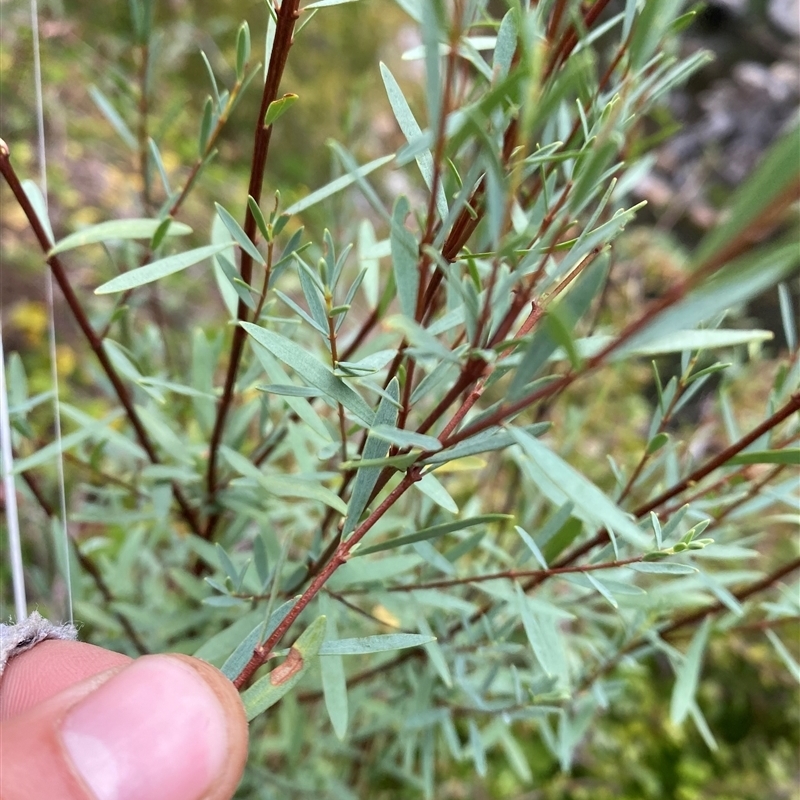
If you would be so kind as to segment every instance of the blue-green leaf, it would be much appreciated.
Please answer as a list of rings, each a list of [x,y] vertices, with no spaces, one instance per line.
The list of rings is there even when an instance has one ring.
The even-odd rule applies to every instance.
[[[381,62],[380,70],[392,110],[400,128],[409,143],[422,135],[422,131],[396,80],[386,65]],[[425,149],[416,155],[416,161],[426,185],[430,191],[433,185],[434,169],[434,164],[430,149]],[[447,219],[448,209],[442,179],[437,184],[436,202],[437,212],[442,220]]]
[[[359,470],[355,479],[348,507],[347,517],[343,528],[343,537],[347,537],[355,528],[367,504],[381,472],[380,467],[366,467]],[[374,420],[374,425],[394,425],[397,419],[398,409],[393,401],[399,401],[399,384],[397,378],[393,378],[386,389],[386,396],[381,399]],[[370,433],[365,444],[362,455],[362,459],[379,459],[385,457],[389,449],[389,444],[383,439]]]
[[[308,383],[318,388],[327,396],[341,404],[366,426],[371,425],[374,414],[362,397],[340,379],[335,376],[330,369],[309,353],[304,348],[281,335],[250,323],[241,323],[243,327],[258,345],[262,346],[278,359],[295,370],[299,377]]]
[[[324,640],[326,625],[326,617],[320,616],[297,639],[284,662],[258,681],[241,695],[248,721],[273,705],[292,689],[301,679],[317,655]]]
[[[550,496],[560,496],[562,502],[567,499],[571,500],[576,508],[587,518],[624,537],[636,546],[647,547],[648,543],[642,532],[632,519],[626,514],[597,487],[583,475],[539,441],[521,429],[509,428],[512,435],[531,460],[527,467],[532,479]]]
[[[421,634],[395,633],[397,634],[384,634],[364,637],[329,640],[324,643],[319,652],[319,656],[350,655],[357,655],[390,651],[421,646],[435,641],[435,637]]]
[[[672,723],[678,725],[682,723],[689,711],[690,704],[694,699],[699,679],[703,655],[711,625],[711,621],[708,616],[703,622],[693,637],[686,654],[683,662],[677,671],[677,675],[671,699],[670,710],[670,716]]]
[[[125,239],[150,239],[165,221],[157,219],[125,219],[107,221],[86,227],[71,234],[56,242],[48,253],[48,257],[72,249],[90,244]],[[173,220],[169,222],[169,226],[166,232],[166,236],[181,236],[191,233],[191,228],[187,225]]]
[[[348,709],[347,686],[342,656],[338,654],[331,654],[321,666],[321,680],[326,708],[336,736],[340,740],[344,740],[347,730],[349,713]],[[337,627],[332,614],[327,617],[327,627],[326,636],[336,641],[338,636]],[[327,596],[323,594],[322,601],[323,610],[329,611],[330,602]]]
[[[238,645],[224,663],[221,670],[230,680],[234,680],[242,671],[252,655],[255,648],[269,637],[283,620],[289,612],[298,598],[296,597],[285,602],[270,615],[266,623],[262,620],[256,625]]]
[[[392,214],[392,224],[390,237],[393,267],[399,302],[403,314],[410,319],[414,320],[419,282],[418,262],[418,246],[415,238],[405,226],[405,220],[410,211],[410,205],[408,199],[404,196],[400,196],[395,203]]]
[[[247,252],[259,265],[265,265],[265,260],[254,244],[249,238],[234,217],[219,203],[215,203],[215,207],[220,218],[232,237],[242,250]]]
[[[394,154],[376,159],[356,169],[324,186],[288,207],[283,213],[288,216],[294,215],[304,211],[319,202],[332,196],[356,182],[361,178],[393,160]]]
[[[126,291],[152,282],[190,267],[220,252],[230,246],[230,242],[221,244],[206,246],[164,258],[145,265],[122,274],[100,286],[95,291],[95,295],[108,294]]]

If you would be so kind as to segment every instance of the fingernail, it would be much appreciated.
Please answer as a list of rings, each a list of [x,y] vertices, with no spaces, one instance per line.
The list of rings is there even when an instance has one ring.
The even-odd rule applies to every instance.
[[[227,749],[227,731],[224,713],[215,694],[191,666],[169,656],[147,656],[141,658],[106,682],[67,714],[61,728],[61,736],[73,768],[99,800],[197,800],[211,784],[212,778],[222,769]]]

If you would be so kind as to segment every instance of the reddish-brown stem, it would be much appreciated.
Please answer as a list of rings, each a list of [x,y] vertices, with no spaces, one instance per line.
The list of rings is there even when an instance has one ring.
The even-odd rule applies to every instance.
[[[457,48],[460,35],[460,19],[451,27],[450,48],[446,62],[444,85],[437,126],[436,139],[433,157],[433,174],[431,183],[426,226],[420,245],[420,251],[432,242],[438,217],[436,210],[436,197],[441,185],[441,169],[446,141],[445,131],[451,100],[455,75]],[[424,302],[428,280],[429,257],[423,252],[420,261],[420,270],[415,315],[417,321],[421,320],[425,310]]]
[[[261,197],[264,174],[271,139],[272,125],[264,126],[264,119],[270,104],[276,100],[281,81],[293,40],[293,32],[298,13],[299,0],[285,0],[278,11],[274,41],[255,129],[253,152],[248,193],[258,204]],[[209,499],[213,499],[216,489],[216,460],[228,413],[234,397],[234,389],[246,337],[246,331],[239,325],[234,328],[227,372],[223,391],[218,404],[216,417],[209,445],[209,455],[206,482]],[[247,251],[241,250],[240,276],[247,285],[251,284],[253,259]],[[257,239],[257,224],[248,204],[245,219],[244,232],[253,243]],[[247,306],[240,298],[237,310],[237,319],[243,321],[247,319]]]
[[[549,40],[553,40],[555,37],[561,22],[562,17],[567,4],[567,0],[556,0],[556,2],[549,21],[546,35]]]
[[[152,463],[157,464],[160,460],[119,375],[107,355],[72,287],[60,258],[56,255],[50,255],[46,260],[71,312],[110,382],[135,432],[138,441]],[[7,145],[0,139],[0,170],[27,219],[44,253],[48,253],[52,247],[49,237],[24,191],[11,163]],[[179,486],[173,482],[172,491],[184,519],[194,533],[201,536],[201,527],[197,516]]]
[[[661,494],[636,509],[635,514],[640,517],[655,509],[693,485],[724,464],[749,445],[793,414],[800,410],[800,391],[792,395],[787,403],[772,415],[754,428],[747,434],[715,456],[685,478],[666,490]]]
[[[785,564],[763,578],[732,593],[735,598],[741,602],[769,588],[779,581],[800,568],[800,557]],[[684,615],[678,618],[662,629],[658,631],[658,635],[662,638],[668,637],[683,628],[693,626],[707,617],[725,611],[728,607],[723,603],[719,601]],[[610,672],[617,666],[624,656],[646,645],[647,641],[642,638],[637,638],[619,651],[614,657],[597,668],[581,682],[580,691],[590,686],[601,676]]]
[[[396,586],[386,587],[382,591],[393,592],[410,592],[423,589],[445,588],[467,584],[473,584],[487,581],[505,579],[515,580],[523,578],[536,578],[543,579],[562,574],[582,573],[600,570],[605,570],[622,567],[643,561],[643,557],[639,556],[616,561],[593,564],[573,566],[555,567],[549,569],[521,570],[513,569],[462,578],[447,579]],[[347,594],[358,594],[363,592],[357,590],[349,590]]]
[[[552,72],[566,60],[578,42],[578,33],[574,26],[571,26],[561,39],[559,44],[553,53],[544,72],[544,79],[547,79]],[[584,25],[587,29],[591,27],[610,2],[610,0],[598,0],[584,13]]]
[[[412,485],[422,477],[420,470],[411,469],[373,512],[361,523],[347,540],[340,542],[332,557],[317,575],[284,619],[266,641],[255,649],[251,658],[233,682],[235,687],[239,689],[246,685],[257,669],[265,663],[274,648],[310,601],[315,597],[332,575],[348,558],[353,548]]]

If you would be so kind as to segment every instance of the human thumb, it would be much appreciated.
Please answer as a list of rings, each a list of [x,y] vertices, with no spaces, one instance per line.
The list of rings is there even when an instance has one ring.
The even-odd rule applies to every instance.
[[[25,670],[25,659],[42,661],[45,649],[57,654],[59,645],[68,653],[92,646],[61,642],[46,642],[11,660],[0,691],[3,696],[3,719],[0,723],[0,797],[4,800],[40,800],[47,797],[62,800],[230,800],[242,775],[247,749],[247,726],[242,704],[233,686],[218,670],[202,661],[183,655],[152,655],[119,664],[120,656],[111,666],[51,694],[39,687],[25,687],[25,681],[41,681],[41,669]],[[45,698],[32,704],[20,701],[21,713],[15,713],[6,700],[6,696]],[[50,675],[60,671],[49,657]],[[72,669],[62,661],[62,675]]]

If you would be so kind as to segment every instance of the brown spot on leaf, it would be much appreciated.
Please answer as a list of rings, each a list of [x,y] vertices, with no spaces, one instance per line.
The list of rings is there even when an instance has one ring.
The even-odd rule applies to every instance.
[[[280,665],[270,672],[270,682],[274,687],[284,683],[295,674],[302,669],[304,661],[302,656],[296,648],[292,647],[285,661]]]

